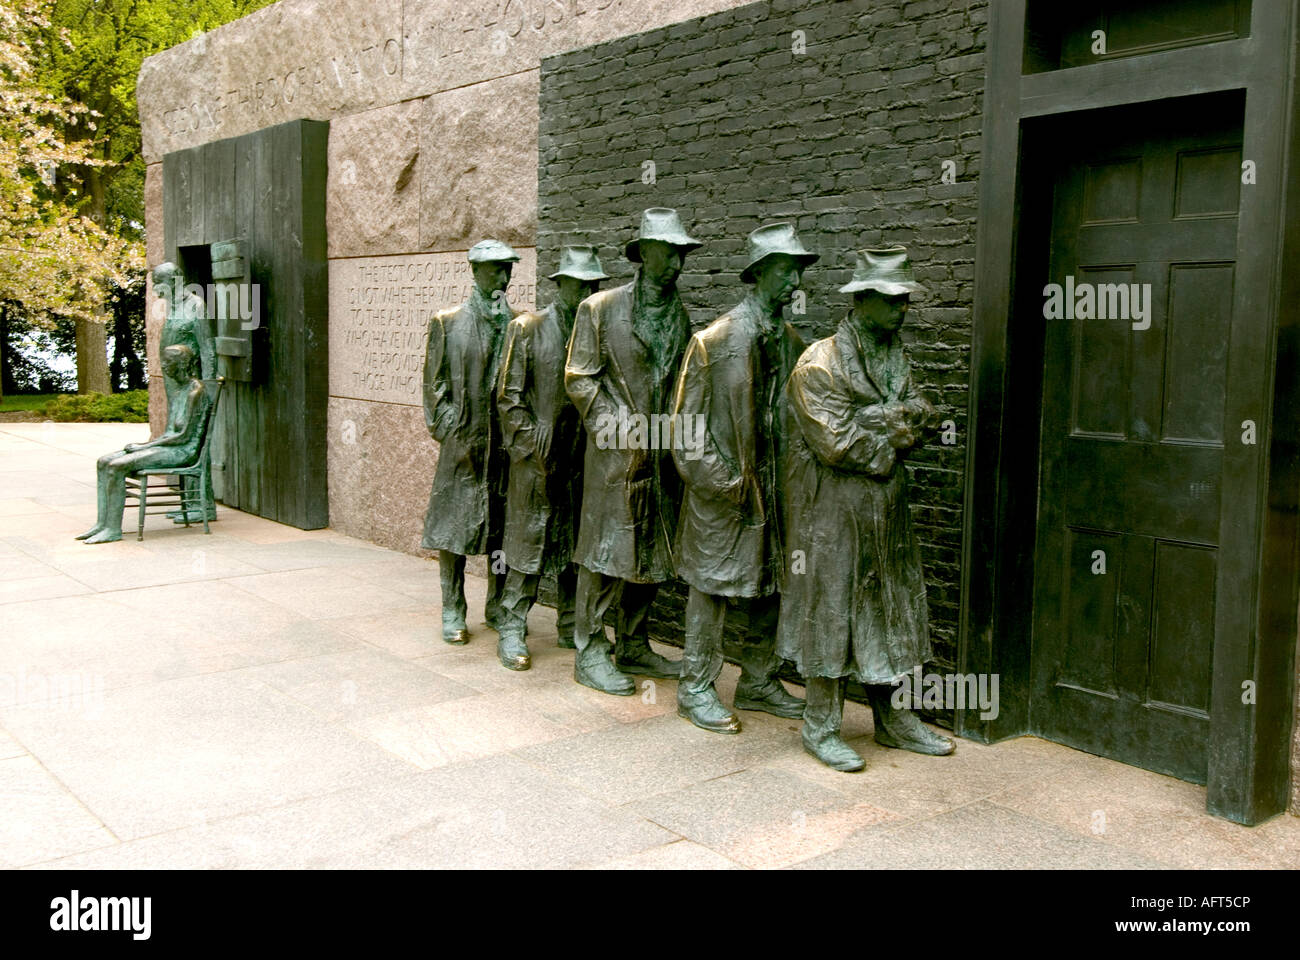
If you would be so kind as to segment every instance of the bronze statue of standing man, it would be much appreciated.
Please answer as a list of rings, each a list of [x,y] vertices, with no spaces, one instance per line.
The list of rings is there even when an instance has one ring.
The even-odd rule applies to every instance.
[[[876,743],[925,754],[946,755],[954,750],[952,741],[929,730],[911,710],[891,705],[892,685],[931,656],[925,583],[919,546],[909,514],[907,473],[902,461],[937,419],[933,406],[916,390],[899,332],[907,313],[911,294],[920,291],[903,246],[860,252],[853,280],[840,291],[854,294],[854,305],[832,336],[810,346],[794,368],[786,388],[789,445],[785,469],[789,561],[778,627],[778,652],[795,663],[806,679],[806,705],[802,734],[805,750],[837,771],[861,771],[865,762],[840,736],[845,682],[848,677],[866,685],[874,714]]]
[[[746,606],[748,640],[741,647],[741,672],[734,705],[792,719],[803,716],[804,702],[788,693],[776,676],[781,662],[774,649],[784,553],[779,478],[783,426],[780,408],[784,384],[805,346],[795,327],[784,321],[783,312],[800,286],[803,270],[819,258],[804,248],[790,223],[764,225],[749,236],[749,260],[740,278],[752,287],[742,302],[691,339],[677,386],[673,426],[690,434],[693,418],[702,421],[694,432],[704,440],[696,447],[676,442],[673,455],[686,489],[678,528],[677,574],[690,588],[686,611],[686,637],[678,695],[678,713],[702,729],[722,733],[739,733],[741,720],[721,703],[714,685],[723,664],[723,633],[728,605]]]
[[[557,585],[557,628],[560,646],[572,648],[577,567],[572,562],[582,491],[582,464],[585,438],[581,420],[565,389],[565,362],[578,304],[598,290],[601,281],[608,278],[591,246],[564,246],[561,251],[559,270],[549,277],[557,283],[558,296],[544,311],[520,314],[509,324],[498,392],[498,408],[510,463],[503,550],[508,567],[499,632],[498,655],[503,666],[515,670],[528,670],[532,663],[525,639],[527,615],[536,601],[541,575],[553,574]]]
[[[186,288],[179,266],[167,260],[153,270],[153,289],[165,305],[166,313],[159,344],[159,355],[173,345],[188,346],[196,357],[199,379],[215,380],[219,374],[215,340],[206,310],[206,301]],[[206,479],[207,500],[202,509],[206,511],[208,521],[216,518],[215,503],[212,493],[211,464],[204,467],[208,475]],[[184,403],[184,398],[173,398],[173,384],[164,376],[169,412],[173,402]],[[185,510],[179,509],[167,514],[177,524],[186,522]],[[198,508],[190,507],[188,522],[203,522],[203,517]],[[182,394],[187,387],[179,386]]]
[[[202,299],[186,291],[180,269],[170,261],[157,265],[152,274],[154,292],[165,304],[166,314],[160,337],[159,353],[174,345],[189,346],[197,359],[199,367],[198,374],[201,379],[213,380],[218,376],[215,340],[206,313],[206,306]]]
[[[648,613],[660,583],[674,577],[672,546],[680,500],[680,482],[671,458],[671,434],[667,428],[676,378],[690,333],[689,320],[676,288],[685,255],[701,245],[686,233],[675,210],[654,207],[644,212],[640,232],[626,247],[627,259],[639,265],[632,283],[592,295],[578,309],[566,367],[566,387],[587,428],[582,516],[574,560],[579,564],[575,634],[575,681],[605,693],[627,696],[636,692],[630,673],[660,678],[677,677],[681,663],[660,656],[650,648]],[[619,603],[613,664],[602,618],[617,597]]]
[[[440,449],[425,522],[422,547],[439,552],[442,599],[442,639],[457,646],[469,642],[466,621],[465,564],[467,555],[490,555],[485,620],[493,629],[499,628],[505,571],[498,562],[503,532],[508,459],[502,444],[502,433],[494,398],[506,328],[514,316],[504,296],[518,255],[510,246],[495,240],[483,240],[468,251],[475,286],[468,301],[460,307],[438,313],[429,323],[423,386],[425,423]]]

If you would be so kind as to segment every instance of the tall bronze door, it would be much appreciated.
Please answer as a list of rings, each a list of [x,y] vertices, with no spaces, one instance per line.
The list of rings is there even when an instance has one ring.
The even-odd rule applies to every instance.
[[[1059,147],[1051,235],[1050,284],[1044,294],[1045,332],[1032,650],[1030,727],[1047,739],[1194,782],[1206,782],[1219,534],[1220,479],[1224,446],[1241,428],[1225,422],[1225,390],[1242,172],[1240,99],[1232,112],[1164,103],[1082,115]]]

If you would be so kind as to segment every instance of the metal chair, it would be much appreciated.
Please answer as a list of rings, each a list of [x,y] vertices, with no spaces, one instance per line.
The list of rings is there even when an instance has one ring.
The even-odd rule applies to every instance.
[[[196,460],[188,466],[138,470],[126,478],[126,498],[138,501],[138,519],[137,540],[142,542],[146,515],[151,514],[169,513],[177,508],[181,509],[185,527],[190,528],[189,511],[196,506],[202,512],[204,533],[210,534],[207,504],[209,491],[208,484],[212,427],[224,384],[224,376],[214,380],[204,380],[203,384],[211,399],[205,418],[200,449]],[[150,485],[149,481],[151,477],[174,478],[179,479],[179,488],[168,482]],[[187,481],[198,481],[187,485]]]

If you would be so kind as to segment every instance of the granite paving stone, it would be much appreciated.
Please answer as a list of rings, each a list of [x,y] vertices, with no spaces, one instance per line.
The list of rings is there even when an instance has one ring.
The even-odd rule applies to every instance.
[[[95,709],[59,709],[59,705],[27,704],[0,710],[0,723],[22,741],[36,758],[120,838],[135,838],[350,786],[410,769],[397,758],[336,725],[326,723],[312,710],[253,678],[224,674],[184,679],[105,693]]]
[[[587,869],[612,870],[732,870],[742,869],[739,865],[707,847],[685,840],[676,841],[626,856],[582,866]]]
[[[991,796],[990,801],[1082,835],[1094,836],[1133,850],[1169,866],[1186,869],[1250,869],[1258,866],[1292,870],[1300,866],[1300,831],[1294,830],[1295,818],[1284,815],[1248,829],[1206,813],[1204,788],[1106,759],[1072,752],[1069,766],[1033,784],[1023,784]]]
[[[833,852],[858,831],[880,824],[901,822],[901,816],[818,785],[783,769],[750,769],[699,783],[680,791],[656,796],[627,805],[648,819],[687,838],[719,852],[738,863],[755,868],[778,868]]]
[[[873,826],[857,831],[834,851],[796,864],[801,869],[1146,869],[1158,867],[1160,863],[1133,851],[1068,831],[1029,816],[982,800],[925,819],[917,820],[892,828]]]
[[[32,757],[21,755],[0,761],[0,867],[19,867],[68,855],[116,841],[111,832]]]
[[[56,861],[48,865],[62,869],[158,867],[175,868],[486,868],[567,867],[657,848],[678,838],[626,810],[609,807],[573,792],[567,785],[511,757],[504,756],[358,786],[236,817],[218,820]]]

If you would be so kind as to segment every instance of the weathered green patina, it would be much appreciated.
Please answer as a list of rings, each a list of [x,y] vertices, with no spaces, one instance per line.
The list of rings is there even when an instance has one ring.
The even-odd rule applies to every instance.
[[[720,702],[714,684],[723,664],[723,633],[728,602],[748,604],[749,641],[742,646],[742,674],[736,690],[736,706],[791,718],[802,717],[804,703],[787,692],[775,676],[782,663],[773,650],[784,552],[778,465],[785,442],[780,408],[781,390],[805,345],[798,331],[782,317],[801,283],[804,268],[819,258],[803,247],[790,224],[771,224],[754,231],[749,237],[749,260],[740,277],[752,287],[742,302],[691,339],[679,378],[674,406],[674,459],[685,486],[677,540],[677,575],[689,585],[682,675],[678,688],[678,712],[700,728],[723,733],[740,732],[740,720]]]
[[[186,344],[173,344],[163,349],[162,366],[168,381],[169,409],[167,429],[159,438],[140,444],[130,444],[99,459],[97,466],[97,501],[98,515],[96,525],[76,538],[91,545],[122,540],[121,526],[126,494],[126,477],[135,471],[192,465],[198,456],[208,421],[207,413],[211,400],[199,375],[199,356]]]
[[[667,443],[654,443],[645,425],[670,413],[676,378],[691,329],[676,286],[684,256],[701,245],[686,233],[675,210],[655,208],[644,211],[640,233],[625,248],[629,260],[640,265],[633,282],[590,297],[579,306],[566,365],[566,387],[587,428],[582,516],[574,560],[580,565],[577,591],[575,681],[614,695],[630,695],[636,689],[627,672],[656,677],[677,677],[680,664],[656,654],[649,646],[648,613],[659,583],[673,577],[672,545],[680,501],[680,484]],[[617,598],[619,605],[614,666],[610,663],[602,618]]]
[[[807,701],[802,736],[806,750],[830,766],[843,771],[861,770],[865,762],[839,735],[846,678],[868,685],[878,743],[930,754],[951,753],[953,741],[930,732],[910,710],[892,707],[890,685],[931,657],[925,585],[919,546],[908,509],[908,479],[902,460],[936,422],[935,409],[915,387],[899,333],[913,293],[920,291],[903,247],[862,251],[853,280],[840,291],[854,294],[854,306],[833,335],[810,346],[794,368],[786,388],[788,448],[784,473],[790,570],[785,580],[778,632],[778,653],[794,662],[807,679]]]
[[[507,244],[487,239],[475,245],[467,254],[476,284],[468,302],[457,308],[438,313],[429,324],[424,373],[423,397],[426,426],[440,447],[424,528],[423,548],[438,551],[442,593],[442,636],[446,642],[458,645],[469,641],[464,583],[466,555],[493,554],[501,549],[508,463],[494,397],[506,327],[514,316],[504,296],[517,255]],[[490,569],[485,619],[494,629],[499,624],[505,573],[495,562]]]
[[[557,627],[560,646],[572,648],[577,567],[572,562],[582,494],[582,463],[586,439],[578,413],[565,391],[564,374],[567,347],[579,303],[599,289],[600,280],[607,279],[593,247],[568,245],[562,249],[559,269],[549,277],[557,283],[558,296],[544,311],[517,316],[509,325],[498,391],[498,406],[510,463],[503,550],[508,567],[498,650],[501,663],[509,669],[527,670],[532,662],[524,639],[527,614],[536,601],[541,575],[554,575],[557,588]]]

